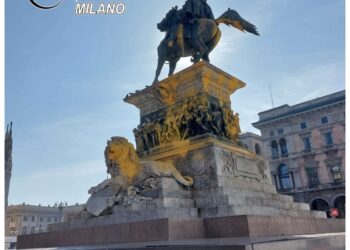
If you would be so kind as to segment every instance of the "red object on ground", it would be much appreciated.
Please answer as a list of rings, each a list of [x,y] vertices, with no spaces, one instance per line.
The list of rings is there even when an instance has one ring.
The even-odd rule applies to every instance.
[[[339,217],[339,212],[338,208],[331,208],[330,213],[331,217],[336,218],[334,217]]]

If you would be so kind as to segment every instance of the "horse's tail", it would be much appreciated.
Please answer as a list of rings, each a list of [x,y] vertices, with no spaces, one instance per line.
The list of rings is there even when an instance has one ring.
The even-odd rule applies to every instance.
[[[242,31],[243,32],[247,31],[248,32],[259,36],[259,34],[256,28],[256,26],[245,20],[238,14],[238,12],[229,8],[226,12],[225,12],[218,18],[215,21],[218,25],[223,23],[224,24],[234,27]]]

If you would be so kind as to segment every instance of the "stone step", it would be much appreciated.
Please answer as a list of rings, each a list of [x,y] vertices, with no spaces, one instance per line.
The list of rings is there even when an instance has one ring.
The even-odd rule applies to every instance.
[[[193,199],[180,198],[176,198],[164,197],[166,198],[159,199],[155,199],[154,202],[149,202],[148,207],[152,207],[153,206],[156,208],[158,208],[162,206],[164,207],[179,208],[193,208],[195,207],[195,203]]]
[[[193,193],[193,198],[196,199],[203,198],[207,198],[208,196],[219,195],[224,195],[224,188],[222,187],[215,187],[217,188],[204,189],[194,190]]]
[[[241,215],[254,215],[275,216],[288,216],[292,217],[315,218],[326,218],[326,213],[319,211],[313,211],[282,209],[270,207],[253,206],[235,205],[228,206],[221,206],[205,208],[199,209],[199,213],[201,217],[206,218],[226,216]]]
[[[141,191],[140,194],[141,196],[155,198],[167,198],[165,197],[172,198],[179,198],[190,199],[192,198],[192,194],[191,190],[180,190],[165,188],[156,188],[158,189],[154,189],[145,191]]]
[[[292,202],[293,201],[293,197],[288,195],[284,195],[277,193],[266,193],[259,191],[244,190],[240,188],[224,187],[220,187],[216,188],[208,189],[204,190],[200,190],[194,191],[194,193],[193,197],[198,198],[205,198],[209,196],[207,195],[233,195],[242,196],[240,195],[255,197],[261,197],[266,199],[279,200],[288,202]]]
[[[189,188],[184,186],[177,182],[174,178],[170,178],[162,177],[160,182],[158,186],[158,188],[172,190],[182,191],[186,191],[190,190]]]
[[[222,195],[212,195],[208,194],[208,196],[204,198],[198,198],[194,199],[195,201],[195,206],[198,208],[217,207],[218,206],[226,206],[230,205],[229,200],[229,196],[224,194]]]
[[[240,189],[224,187],[223,189],[223,193],[229,195],[234,196],[232,195],[251,197],[257,197],[265,199],[278,200],[288,202],[293,202],[293,197],[288,195],[284,195],[277,193],[266,193],[259,191],[253,191]]]
[[[212,196],[205,198],[195,199],[196,205],[199,208],[222,206],[238,205],[243,206],[253,206],[268,207],[286,209],[302,209],[298,205],[292,202],[281,201],[279,200],[263,199],[259,197],[251,197],[231,195],[218,195],[216,196]]]
[[[293,197],[289,195],[284,195],[277,193],[266,193],[258,191],[253,191],[240,189],[228,188],[223,188],[223,190],[224,194],[241,196],[256,197],[267,199],[277,200],[289,202],[293,202]]]
[[[170,207],[166,207],[164,208],[146,209],[138,211],[126,211],[122,212],[113,210],[113,216],[115,223],[121,223],[137,221],[141,221],[158,219],[163,218],[185,218],[183,219],[190,218],[198,218],[198,208]]]
[[[195,203],[198,208],[212,207],[221,206],[236,205],[249,206],[253,206],[268,207],[286,209],[305,210],[309,210],[308,204],[300,203],[295,203],[289,200],[287,201],[282,199],[278,196],[268,198],[261,196],[245,196],[248,194],[231,194],[229,195],[210,195],[205,198],[199,198],[195,199]]]
[[[310,210],[310,208],[308,204],[304,203],[297,203],[293,201],[293,197],[292,196],[277,194],[271,194],[259,192],[243,191],[239,191],[232,189],[224,189],[223,192],[229,196],[229,201],[233,203],[230,204],[234,204],[236,198],[241,198],[241,199],[245,198],[247,202],[247,205],[252,205],[256,204],[264,206],[270,206],[274,207],[274,206],[286,208],[305,210]]]
[[[88,218],[90,219],[77,219],[61,223],[54,224],[50,224],[50,228],[54,230],[63,230],[81,228],[85,228],[123,223],[152,220],[167,218],[190,219],[199,217],[197,208],[162,208],[137,210],[133,211],[129,209],[130,210],[125,210],[117,209],[117,207],[112,207],[112,214],[103,216]]]
[[[225,187],[239,189],[253,191],[257,191],[267,193],[272,193],[276,194],[277,192],[275,186],[269,183],[266,183],[255,181],[244,180],[233,177],[225,176],[218,176],[217,179],[218,184],[217,187]]]
[[[168,207],[173,208],[194,208],[195,204],[193,199],[177,198],[173,198],[165,197],[165,198],[149,200],[140,200],[142,201],[132,203],[130,206],[124,206],[122,205],[113,207],[113,211],[125,212],[126,211],[141,211],[147,209],[168,208]]]
[[[250,197],[245,197],[246,205],[250,206],[250,205],[254,206],[273,207],[285,209],[300,210],[310,210],[309,205],[304,203],[287,202],[285,201],[277,200],[273,200],[260,198]],[[235,198],[232,198],[233,201],[230,201],[230,204],[233,204]],[[230,199],[231,200],[231,196],[229,196],[229,201]]]

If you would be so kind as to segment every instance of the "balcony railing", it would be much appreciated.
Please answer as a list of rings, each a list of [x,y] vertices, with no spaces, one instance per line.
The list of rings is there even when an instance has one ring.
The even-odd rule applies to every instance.
[[[329,183],[316,185],[311,187],[301,187],[285,189],[279,189],[277,190],[281,193],[291,193],[305,191],[313,191],[317,190],[330,189],[340,187],[345,187],[345,181],[337,181],[335,182]]]

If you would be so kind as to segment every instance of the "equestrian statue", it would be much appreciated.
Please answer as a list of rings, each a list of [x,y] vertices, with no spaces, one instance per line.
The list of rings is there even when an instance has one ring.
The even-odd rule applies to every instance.
[[[223,24],[234,27],[244,32],[246,31],[259,36],[255,26],[241,17],[237,11],[229,9],[220,16],[219,18],[215,19],[212,11],[206,0],[187,0],[181,10],[176,6],[169,11],[161,22],[157,24],[157,28],[162,32],[166,32],[166,35],[158,47],[158,64],[155,77],[153,84],[158,82],[158,78],[165,62],[169,62],[169,76],[173,74],[175,70],[177,62],[183,57],[192,56],[191,60],[194,64],[202,59],[209,62],[209,54],[217,45],[221,37],[221,32],[218,25]]]

